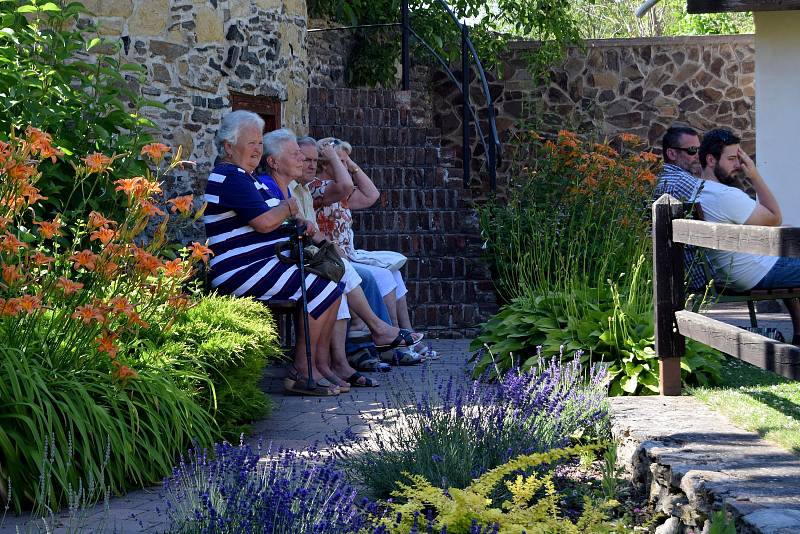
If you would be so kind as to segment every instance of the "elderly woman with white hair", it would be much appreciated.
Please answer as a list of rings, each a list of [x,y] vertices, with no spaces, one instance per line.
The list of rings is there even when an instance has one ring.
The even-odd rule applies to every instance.
[[[322,166],[319,178],[311,183],[310,189],[317,209],[317,224],[324,235],[338,246],[342,256],[357,264],[359,269],[367,270],[373,275],[386,305],[392,323],[406,331],[413,332],[406,297],[407,290],[399,269],[406,260],[401,254],[390,251],[373,252],[355,249],[352,210],[369,208],[379,199],[379,191],[367,174],[350,158],[352,147],[348,142],[329,137],[318,141],[317,145]],[[420,357],[435,358],[439,355],[428,346],[417,344],[407,347],[398,347],[393,359],[402,364],[419,363]],[[349,174],[348,189],[344,195],[332,195],[332,189],[342,181],[337,176],[337,167],[344,165]],[[374,254],[380,256],[380,261],[395,262],[399,258],[403,263],[381,266],[367,259]],[[334,154],[325,151],[330,147],[334,148]]]
[[[223,118],[214,142],[221,158],[209,176],[205,194],[207,205],[203,219],[213,256],[210,261],[210,284],[220,293],[253,298],[259,300],[298,300],[302,293],[298,266],[285,264],[276,258],[275,244],[289,240],[289,234],[280,227],[286,219],[302,220],[310,234],[312,225],[298,216],[299,208],[296,199],[275,197],[253,174],[262,157],[264,122],[257,114],[245,111],[234,111]],[[294,373],[284,382],[287,391],[316,395],[336,395],[340,389],[323,377],[316,362],[328,359],[331,336],[343,290],[342,285],[306,272],[305,281],[308,301],[309,331],[305,333],[299,320]],[[305,335],[309,336],[314,357],[311,384],[303,373],[306,369]],[[282,164],[295,166],[302,172],[302,158],[288,153]]]
[[[261,181],[270,191],[274,199],[296,199],[304,218],[314,217],[313,201],[310,192],[306,189],[303,169],[304,157],[294,133],[286,128],[266,133],[263,138],[264,163],[267,174],[259,177]],[[342,328],[342,323],[350,318],[350,307],[365,321],[377,347],[388,349],[411,346],[422,339],[422,335],[401,329],[384,322],[372,311],[359,285],[362,280],[350,264],[345,259],[344,291],[346,298],[342,299],[337,315],[333,338],[335,347],[344,347],[346,327]],[[378,386],[376,381],[363,375],[349,365],[343,350],[331,353],[326,351],[317,360],[317,366],[325,377],[345,391],[351,386],[362,387]],[[340,168],[333,171],[340,176],[350,178],[340,162]],[[330,157],[335,156],[334,150],[328,146]],[[315,239],[325,239],[320,233]]]

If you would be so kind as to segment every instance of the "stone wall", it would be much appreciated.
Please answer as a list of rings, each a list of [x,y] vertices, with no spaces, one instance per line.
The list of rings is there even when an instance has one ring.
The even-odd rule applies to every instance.
[[[138,63],[147,69],[147,83],[139,89],[146,98],[163,103],[165,110],[149,107],[142,111],[160,127],[160,139],[173,146],[183,145],[183,157],[198,162],[195,171],[179,171],[174,181],[166,185],[172,194],[199,193],[216,155],[212,140],[222,115],[230,110],[230,90],[250,95],[273,97],[281,101],[282,124],[302,132],[307,131],[307,97],[306,0],[89,0],[86,7],[94,14],[102,35],[112,38],[119,37],[123,44],[121,61]]]
[[[481,260],[481,243],[476,218],[471,208],[471,192],[463,189],[460,170],[454,168],[439,146],[439,130],[432,128],[429,95],[414,92],[315,88],[309,90],[310,132],[315,137],[335,136],[349,141],[354,145],[353,158],[374,181],[382,194],[373,208],[354,212],[354,229],[357,247],[369,250],[393,250],[404,253],[410,260],[402,270],[409,290],[409,305],[413,326],[428,332],[431,337],[473,337],[477,324],[486,320],[496,308],[492,285],[486,265]]]
[[[309,87],[318,87],[333,88],[345,86],[345,73],[348,56],[353,47],[352,31],[346,30],[330,29],[336,27],[323,19],[310,19],[308,23],[309,29],[322,29],[326,31],[312,31],[308,33],[308,65]]]
[[[565,128],[586,132],[596,132],[610,137],[622,132],[636,133],[657,147],[666,128],[674,122],[684,122],[702,131],[718,126],[725,126],[742,133],[744,148],[751,154],[755,149],[754,98],[755,61],[753,36],[723,36],[607,40],[588,41],[586,50],[570,49],[565,63],[552,69],[544,82],[533,81],[523,56],[536,44],[529,42],[513,43],[500,75],[489,73],[490,90],[496,100],[497,126],[502,138],[508,138],[518,127],[530,127],[552,132]],[[460,92],[441,72],[433,77],[436,116],[434,124],[442,130],[442,147],[453,149],[459,158],[461,145]],[[477,83],[473,83],[471,96],[478,105],[479,117],[486,117],[485,101]]]

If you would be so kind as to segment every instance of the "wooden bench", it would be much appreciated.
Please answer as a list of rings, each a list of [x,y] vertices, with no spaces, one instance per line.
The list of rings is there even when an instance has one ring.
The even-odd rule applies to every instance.
[[[702,295],[693,292],[687,295],[687,304],[694,312],[698,312],[703,304],[708,302],[715,303],[730,303],[745,302],[748,307],[749,316],[751,327],[758,328],[758,322],[755,303],[759,301],[767,301],[800,297],[800,288],[776,289],[760,289],[745,291],[740,291],[727,287],[724,283],[714,279],[713,269],[707,257],[701,250],[695,254],[695,259],[699,262],[707,281],[711,281]],[[691,209],[692,220],[705,221],[701,203],[690,203],[683,202],[684,213],[688,213]]]
[[[653,204],[653,276],[655,335],[655,350],[659,360],[661,395],[679,395],[681,390],[681,375],[680,358],[685,354],[685,338],[694,339],[728,354],[791,379],[800,380],[800,347],[776,341],[685,309],[686,300],[684,270],[683,245],[689,245],[711,249],[774,256],[800,257],[800,228],[721,224],[684,218],[683,204],[668,195],[664,195]],[[774,290],[762,292],[730,293],[725,297],[751,301],[800,296],[796,290]]]

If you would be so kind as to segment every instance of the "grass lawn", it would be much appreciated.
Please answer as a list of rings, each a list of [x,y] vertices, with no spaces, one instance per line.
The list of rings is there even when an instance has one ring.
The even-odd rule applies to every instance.
[[[689,393],[727,416],[733,423],[742,428],[759,433],[763,437],[776,443],[795,453],[800,455],[800,381],[791,381],[773,373],[766,371],[734,358],[727,357],[724,364],[722,374],[724,386],[691,388]]]

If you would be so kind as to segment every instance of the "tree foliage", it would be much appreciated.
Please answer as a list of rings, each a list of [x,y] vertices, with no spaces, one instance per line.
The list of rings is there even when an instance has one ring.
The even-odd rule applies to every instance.
[[[0,1],[0,132],[6,133],[32,124],[51,134],[55,145],[65,154],[65,158],[52,164],[45,163],[40,167],[43,177],[38,186],[48,199],[43,202],[48,214],[60,213],[69,219],[86,208],[100,210],[112,215],[119,215],[119,208],[113,202],[111,179],[100,180],[96,174],[88,181],[77,180],[74,167],[81,163],[76,155],[97,152],[123,155],[114,159],[113,172],[107,177],[140,174],[144,171],[136,157],[140,148],[150,140],[144,130],[154,124],[138,114],[140,106],[157,104],[143,101],[133,88],[145,73],[141,65],[123,63],[118,58],[118,43],[105,42],[87,20],[85,7],[79,2],[53,2],[45,0]]]
[[[466,21],[479,57],[486,67],[495,65],[501,52],[505,50],[509,39],[526,38],[542,41],[542,46],[530,54],[529,61],[533,70],[539,72],[562,56],[566,47],[579,44],[581,40],[578,19],[567,0],[498,0],[494,2],[479,0],[455,0],[448,3],[458,21]],[[347,82],[353,85],[391,84],[394,80],[400,49],[399,29],[395,28],[366,28],[355,31],[355,45],[348,62]],[[460,56],[461,32],[443,6],[437,2],[410,0],[411,28],[448,62],[456,62]],[[327,18],[346,25],[386,24],[400,22],[401,0],[310,0],[308,5],[311,16]],[[415,58],[427,53],[418,42]]]
[[[686,0],[662,0],[649,10],[643,18],[636,18],[635,13],[642,0],[573,0],[573,12],[579,21],[583,36],[587,39],[693,35],[728,34],[754,33],[753,17],[751,13],[720,13],[696,15],[686,13]]]

